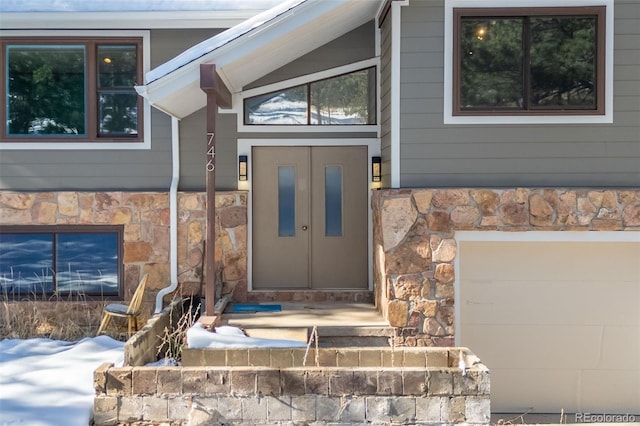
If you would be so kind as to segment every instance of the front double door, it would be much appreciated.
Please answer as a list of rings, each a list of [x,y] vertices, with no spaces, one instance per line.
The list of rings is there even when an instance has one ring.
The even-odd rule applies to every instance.
[[[252,155],[253,278],[253,288],[257,290],[285,289],[290,290],[301,289],[364,289],[368,288],[367,245],[367,209],[368,197],[367,148],[358,146],[325,147],[254,147]]]

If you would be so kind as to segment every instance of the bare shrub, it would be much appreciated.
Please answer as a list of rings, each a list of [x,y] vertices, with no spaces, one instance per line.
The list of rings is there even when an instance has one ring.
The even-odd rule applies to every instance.
[[[165,327],[162,335],[158,337],[161,342],[157,350],[157,354],[159,358],[173,359],[177,362],[181,362],[182,356],[182,350],[186,343],[186,333],[189,328],[195,324],[199,317],[201,307],[200,303],[195,304],[194,299],[188,299],[183,306],[183,310],[178,310],[180,313],[178,319],[174,315],[174,310],[171,311],[169,321],[170,327]]]

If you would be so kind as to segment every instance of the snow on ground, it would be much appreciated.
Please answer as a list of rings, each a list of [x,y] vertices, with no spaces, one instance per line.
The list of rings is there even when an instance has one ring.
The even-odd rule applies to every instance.
[[[307,344],[296,340],[278,339],[254,338],[246,336],[239,328],[228,326],[215,327],[215,332],[211,332],[203,328],[202,323],[196,323],[188,329],[186,333],[188,346],[190,348],[229,348],[233,349],[242,348],[281,348],[306,347]]]
[[[70,342],[47,339],[6,339],[0,341],[0,425],[57,426],[85,426],[89,424],[95,392],[93,386],[93,371],[105,362],[113,363],[117,366],[123,365],[124,343],[103,335],[93,338],[86,338],[76,342]],[[232,327],[218,327],[215,334],[204,329],[199,325],[195,325],[187,333],[190,347],[238,348],[255,347],[305,347],[306,343],[290,340],[263,339],[247,337],[240,329]],[[174,360],[161,360],[154,365],[176,365]]]
[[[93,388],[93,371],[104,362],[110,362],[118,365],[122,364],[124,343],[104,335],[93,338],[86,338],[76,342],[70,342],[45,339],[7,339],[0,341],[0,425],[59,426],[88,425],[95,392]]]

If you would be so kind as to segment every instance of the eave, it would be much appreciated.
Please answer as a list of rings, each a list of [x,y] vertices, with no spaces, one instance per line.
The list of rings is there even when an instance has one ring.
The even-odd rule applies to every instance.
[[[137,87],[139,93],[149,100],[151,104],[177,118],[183,118],[206,106],[206,98],[200,87],[200,63],[214,63],[221,78],[231,93],[240,92],[244,86],[373,19],[380,6],[380,1],[344,0],[303,0],[289,2],[290,8],[283,7],[280,13],[234,37],[229,37],[236,29],[232,28],[196,46],[183,57],[177,57],[147,74],[147,85]]]

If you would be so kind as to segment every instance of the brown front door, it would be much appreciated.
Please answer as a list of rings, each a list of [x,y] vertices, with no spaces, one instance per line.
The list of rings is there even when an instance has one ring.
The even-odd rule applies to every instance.
[[[253,220],[253,289],[271,289],[367,289],[367,148],[357,146],[337,147],[257,147],[253,149],[253,196],[252,200]]]

